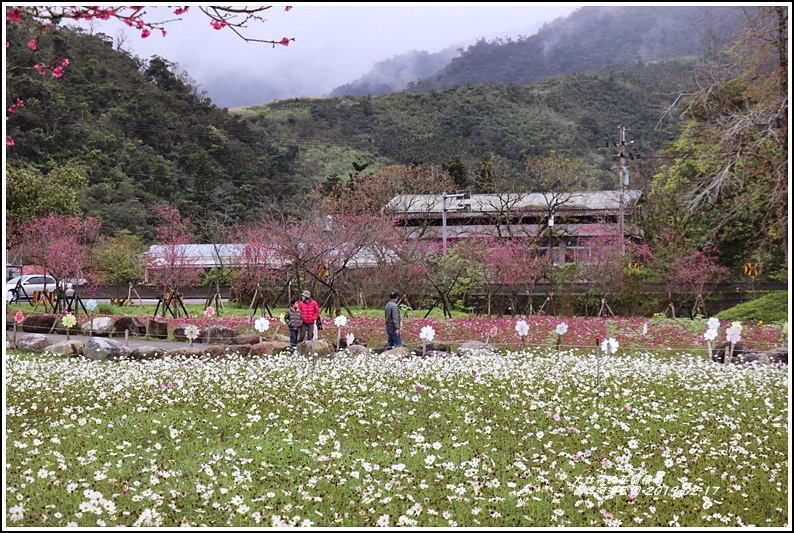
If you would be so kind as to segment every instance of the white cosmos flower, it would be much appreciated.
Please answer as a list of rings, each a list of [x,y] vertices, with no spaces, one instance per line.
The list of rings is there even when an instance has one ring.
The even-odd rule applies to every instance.
[[[561,336],[567,332],[568,331],[568,327],[567,323],[564,322],[559,324],[556,327],[556,333]]]
[[[716,329],[713,329],[709,328],[704,334],[703,336],[706,341],[710,341],[714,340],[717,336],[718,332]]]
[[[347,343],[348,346],[352,346],[355,340],[355,337],[353,333],[348,333],[346,337]]]
[[[526,321],[522,320],[519,320],[516,324],[515,329],[519,336],[523,337],[527,335],[529,330],[529,327]]]
[[[11,507],[9,510],[9,517],[12,522],[18,521],[23,519],[24,515],[24,508],[22,504]]]
[[[720,320],[716,317],[710,317],[707,323],[708,328],[716,330],[719,329],[720,325]]]
[[[433,340],[435,336],[435,332],[432,326],[428,326],[423,327],[420,332],[420,338],[425,341],[429,342]]]
[[[648,329],[648,324],[647,322],[643,324],[642,333],[643,336],[647,335]]]
[[[334,318],[334,322],[337,328],[341,328],[346,326],[348,321],[347,320],[346,316],[342,315],[340,315]]]

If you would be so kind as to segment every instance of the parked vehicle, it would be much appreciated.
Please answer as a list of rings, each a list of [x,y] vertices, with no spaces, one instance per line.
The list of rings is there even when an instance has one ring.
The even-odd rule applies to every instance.
[[[47,275],[35,274],[27,275],[14,277],[6,282],[6,301],[10,302],[14,302],[18,301],[22,298],[29,299],[33,297],[34,292],[39,291],[41,292],[46,291],[51,292],[55,291],[57,287],[57,283],[54,277]]]

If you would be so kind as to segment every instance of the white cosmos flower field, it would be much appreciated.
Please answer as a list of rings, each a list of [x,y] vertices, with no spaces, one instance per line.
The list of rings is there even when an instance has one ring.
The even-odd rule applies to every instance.
[[[294,357],[205,359],[97,362],[81,358],[6,354],[5,523],[31,527],[95,526],[270,526],[359,527],[409,525],[435,527],[582,526],[786,527],[788,498],[788,379],[786,366],[716,365],[697,357],[669,360],[640,352],[600,359],[600,396],[595,395],[596,356],[544,351],[456,357],[338,356],[327,361]]]

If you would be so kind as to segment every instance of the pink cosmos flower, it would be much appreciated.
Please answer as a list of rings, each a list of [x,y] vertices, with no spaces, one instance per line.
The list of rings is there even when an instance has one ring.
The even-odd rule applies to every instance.
[[[559,421],[560,420],[560,416],[559,413],[555,413],[553,417],[555,421]]]
[[[28,47],[31,51],[35,51],[37,48],[37,43],[35,39],[32,39],[27,43]]]
[[[422,389],[421,385],[417,385],[415,388],[416,392],[420,392]]]
[[[15,315],[14,319],[16,323],[22,323],[24,320],[24,315],[21,311],[17,311]]]

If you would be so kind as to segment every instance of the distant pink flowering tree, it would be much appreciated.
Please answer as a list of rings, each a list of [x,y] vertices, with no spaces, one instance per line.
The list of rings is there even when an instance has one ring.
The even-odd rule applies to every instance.
[[[257,224],[247,224],[233,228],[231,240],[239,246],[231,279],[231,288],[236,297],[243,298],[256,298],[264,292],[268,286],[272,286],[283,272],[284,268],[277,253],[277,249],[269,232],[263,227]]]
[[[535,311],[532,302],[535,287],[538,281],[547,277],[551,267],[551,258],[549,254],[539,254],[533,239],[527,238],[515,238],[508,241],[500,241],[489,249],[488,260],[495,272],[497,280],[507,288],[509,295],[512,309],[518,312],[519,294],[526,294],[528,301],[524,311],[529,314]]]
[[[23,65],[6,65],[6,72],[23,69],[34,70],[43,77],[49,73],[56,78],[61,78],[70,63],[69,57],[41,57],[39,42],[45,32],[57,32],[57,24],[65,20],[84,21],[117,19],[140,33],[141,38],[147,38],[155,31],[159,31],[165,37],[167,24],[177,21],[190,10],[191,6],[170,6],[174,17],[167,20],[155,21],[149,18],[147,11],[152,6],[11,6],[6,8],[6,23],[17,24],[31,22],[40,23],[32,36],[24,43],[6,43],[6,47],[13,46],[24,46],[30,51],[30,59]],[[266,23],[263,13],[272,6],[194,6],[209,18],[210,27],[216,30],[229,29],[246,42],[254,42],[285,46],[295,39],[284,37],[278,40],[255,38],[244,34],[250,23]],[[13,96],[14,103],[7,107],[6,121],[24,105],[24,99],[20,96]],[[14,140],[7,135],[6,146],[14,146]],[[290,11],[292,6],[286,6],[284,11]]]
[[[671,231],[660,235],[654,246],[651,262],[665,290],[668,300],[668,308],[675,317],[675,295],[684,296],[680,306],[689,305],[692,312],[697,312],[697,307],[704,307],[703,298],[716,288],[718,284],[729,277],[730,271],[719,263],[717,254],[711,246],[699,248],[688,242],[682,234]]]
[[[579,266],[579,274],[589,287],[588,298],[594,297],[599,308],[597,315],[602,316],[606,312],[613,314],[612,307],[618,301],[638,291],[643,280],[640,269],[634,266],[647,263],[651,252],[647,246],[635,243],[618,235],[604,235],[591,237],[582,241],[586,248]]]
[[[16,245],[16,255],[21,261],[42,267],[45,273],[51,274],[62,288],[70,278],[80,278],[88,276],[86,265],[99,235],[101,220],[89,216],[82,218],[76,216],[51,214],[46,216],[32,218],[17,229],[14,241]],[[53,292],[57,288],[52,286]]]
[[[348,314],[352,314],[340,290],[340,286],[348,282],[347,275],[351,266],[365,260],[377,244],[382,242],[381,237],[390,230],[382,218],[369,215],[339,215],[333,216],[320,213],[298,221],[283,221],[270,220],[267,224],[266,228],[276,245],[279,257],[288,265],[289,270],[302,288],[324,286],[330,294],[327,305],[322,302],[318,302],[329,310],[344,307]]]
[[[190,218],[182,217],[177,209],[167,204],[162,204],[154,209],[159,219],[155,232],[158,244],[153,247],[147,255],[146,262],[151,282],[162,286],[164,303],[167,299],[167,293],[177,291],[179,287],[196,285],[201,281],[202,268],[196,264],[197,256],[190,245],[193,238],[193,233],[190,223]]]

